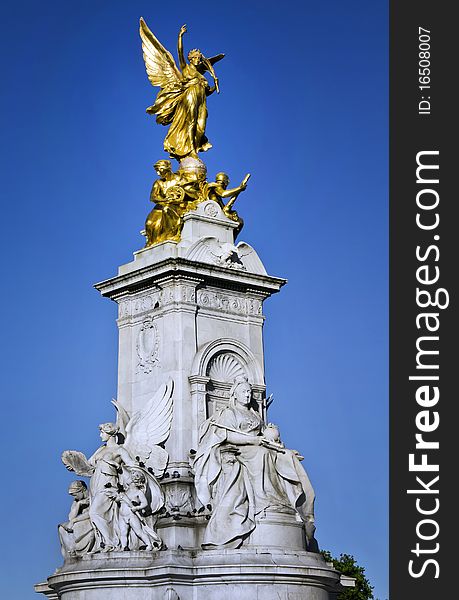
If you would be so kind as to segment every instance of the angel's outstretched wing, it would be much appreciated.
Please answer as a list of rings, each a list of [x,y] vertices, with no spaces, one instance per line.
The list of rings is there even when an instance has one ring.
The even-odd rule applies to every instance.
[[[148,77],[152,85],[171,91],[181,89],[181,83],[182,79],[181,74],[176,65],[172,54],[164,48],[148,27],[142,17],[140,20],[140,35],[142,42],[143,56]]]
[[[116,424],[120,432],[125,438],[126,434],[126,427],[130,419],[129,415],[122,405],[112,398],[112,403],[115,407],[117,411],[117,419]]]
[[[133,458],[138,457],[149,467],[159,476],[163,473],[168,461],[168,453],[158,445],[166,441],[169,435],[173,416],[173,402],[172,397],[173,383],[171,379],[167,384],[163,384],[147,404],[132,416],[126,427],[126,437],[124,446]]]
[[[63,452],[61,457],[62,461],[68,470],[73,471],[81,476],[87,477],[91,477],[94,472],[94,468],[88,461],[86,457],[82,452],[68,450]]]

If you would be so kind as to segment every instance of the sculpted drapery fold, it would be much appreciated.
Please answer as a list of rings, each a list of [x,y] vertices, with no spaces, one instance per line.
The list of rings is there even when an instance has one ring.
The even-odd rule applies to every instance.
[[[171,54],[162,45],[150,30],[142,18],[140,24],[140,34],[142,41],[143,54],[148,77],[153,86],[159,86],[160,90],[154,104],[147,109],[147,113],[155,115],[157,123],[170,126],[164,142],[164,149],[171,157],[179,160],[185,157],[198,158],[198,153],[208,150],[211,146],[205,135],[207,116],[207,97],[215,91],[219,92],[218,81],[212,65],[225,56],[221,54],[208,59],[196,48],[188,53],[189,64],[185,61],[182,38],[187,30],[185,25],[181,28],[178,38],[178,53],[181,72],[177,67]],[[213,78],[214,86],[210,85],[203,74],[208,71]]]
[[[199,443],[193,463],[197,496],[203,504],[212,504],[213,510],[204,538],[203,547],[220,546],[239,547],[256,526],[256,518],[272,513],[298,514],[304,520],[307,538],[312,539],[314,518],[314,492],[308,476],[301,465],[298,453],[285,448],[278,438],[272,439],[263,433],[267,430],[259,414],[251,406],[251,388],[246,379],[240,377],[231,388],[229,404],[203,423],[200,429]]]

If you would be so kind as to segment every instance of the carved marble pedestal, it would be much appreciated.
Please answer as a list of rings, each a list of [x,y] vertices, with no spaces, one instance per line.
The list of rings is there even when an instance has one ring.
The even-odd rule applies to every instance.
[[[156,531],[163,541],[163,548],[158,551],[104,551],[67,558],[62,568],[35,589],[51,598],[66,600],[141,600],[232,600],[236,595],[239,600],[329,600],[344,582],[342,577],[316,553],[307,551],[304,517],[284,509],[277,514],[255,512],[252,531],[243,539],[241,548],[231,549],[224,546],[203,550],[201,544],[214,507],[199,500],[194,482],[193,459],[200,444],[199,429],[206,420],[221,413],[230,403],[230,389],[239,377],[251,383],[252,413],[266,423],[266,403],[262,330],[264,320],[262,302],[282,287],[286,280],[268,276],[255,250],[243,242],[234,247],[233,231],[237,224],[226,217],[217,203],[209,199],[184,216],[184,225],[180,242],[167,242],[136,252],[134,261],[121,267],[117,276],[96,285],[101,294],[118,303],[119,351],[118,402],[130,416],[145,407],[161,385],[173,380],[173,416],[169,435],[165,444],[169,462],[160,483],[165,499],[164,507],[156,515]],[[287,457],[292,453],[279,444],[266,452],[278,452]],[[226,451],[237,457],[238,449],[232,447],[227,433]],[[289,461],[299,464],[295,454]]]
[[[234,550],[191,551],[177,550],[161,551],[147,556],[144,552],[130,553],[117,552],[88,556],[76,561],[69,560],[60,571],[48,579],[48,589],[39,590],[50,598],[59,598],[63,600],[98,600],[103,599],[115,600],[235,600],[330,600],[339,586],[340,576],[316,554],[298,551],[275,551],[270,548],[257,547]]]

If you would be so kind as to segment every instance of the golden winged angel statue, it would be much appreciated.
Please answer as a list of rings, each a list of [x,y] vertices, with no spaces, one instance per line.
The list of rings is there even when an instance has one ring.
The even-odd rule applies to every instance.
[[[140,33],[147,75],[152,85],[160,87],[155,103],[146,110],[150,114],[155,114],[157,123],[170,126],[164,142],[164,149],[171,157],[181,161],[184,157],[198,158],[198,153],[208,150],[211,146],[205,134],[207,115],[207,97],[214,92],[219,92],[219,86],[213,65],[224,57],[224,53],[207,59],[197,48],[188,53],[189,64],[185,61],[182,38],[187,29],[185,24],[181,27],[178,37],[178,46],[179,70],[170,52],[166,50],[141,18],[140,23]],[[212,87],[204,75],[208,70],[213,80]]]

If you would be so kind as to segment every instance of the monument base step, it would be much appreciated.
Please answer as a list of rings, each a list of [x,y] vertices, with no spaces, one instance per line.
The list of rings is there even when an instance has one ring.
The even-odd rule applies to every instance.
[[[100,553],[67,560],[44,584],[38,584],[35,589],[53,600],[199,600],[290,600],[332,600],[341,588],[339,573],[318,554],[302,551],[280,551],[267,547],[232,550],[168,550],[156,552],[120,552]]]

